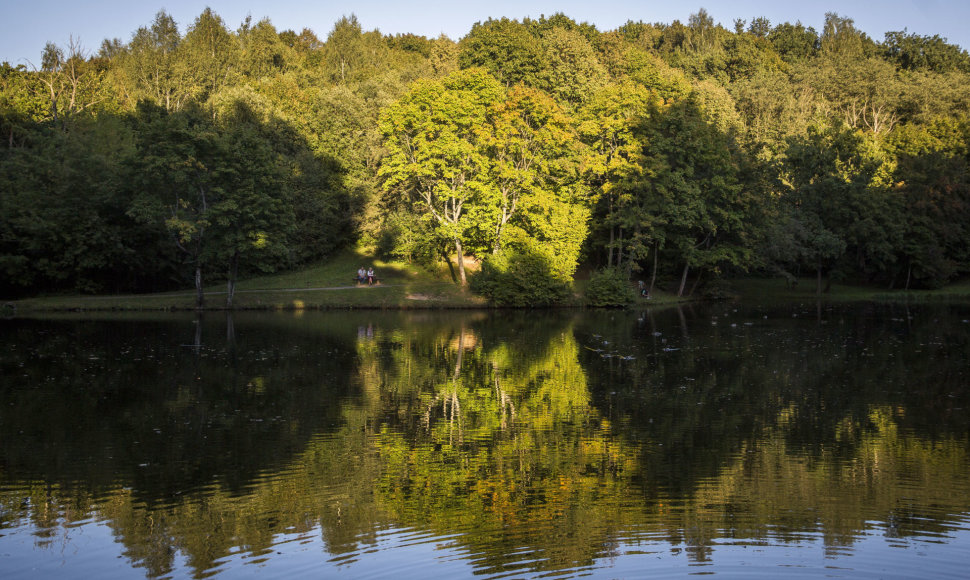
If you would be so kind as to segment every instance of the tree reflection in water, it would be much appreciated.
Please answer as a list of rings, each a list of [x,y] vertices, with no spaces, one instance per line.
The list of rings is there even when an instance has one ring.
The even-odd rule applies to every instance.
[[[411,528],[455,547],[479,574],[532,574],[596,569],[646,549],[684,555],[691,563],[716,565],[724,543],[800,545],[819,543],[834,559],[875,528],[891,542],[931,537],[940,542],[968,526],[968,345],[966,315],[955,306],[904,311],[889,308],[793,306],[756,310],[721,305],[646,312],[351,313],[237,314],[228,319],[6,320],[2,341],[0,530],[34,529],[36,547],[59,551],[72,541],[65,531],[93,520],[109,526],[126,559],[150,577],[168,576],[183,566],[197,576],[217,572],[241,554],[252,564],[282,558],[274,549],[282,537],[323,538],[320,566],[353,567],[379,546],[382,530]]]

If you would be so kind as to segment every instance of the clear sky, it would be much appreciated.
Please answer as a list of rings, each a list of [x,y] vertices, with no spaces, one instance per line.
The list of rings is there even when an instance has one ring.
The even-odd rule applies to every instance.
[[[702,7],[718,22],[733,31],[733,20],[766,17],[774,24],[798,21],[819,31],[828,11],[853,19],[856,26],[878,42],[884,40],[884,32],[903,30],[925,36],[939,35],[964,48],[970,48],[970,3],[966,0],[694,0],[690,3],[673,0],[496,0],[477,2],[449,0],[202,0],[0,0],[0,15],[3,25],[0,34],[0,60],[15,64],[38,64],[46,41],[66,47],[71,36],[90,54],[96,53],[104,38],[119,38],[126,43],[137,28],[150,25],[159,9],[165,9],[176,21],[182,33],[207,5],[222,17],[228,27],[235,30],[248,14],[256,21],[267,16],[278,30],[310,28],[323,40],[342,15],[356,14],[363,28],[389,34],[409,32],[433,38],[443,33],[456,41],[465,35],[476,21],[504,16],[519,19],[563,12],[575,20],[593,23],[601,30],[612,30],[629,20],[668,23],[678,19],[684,22]]]

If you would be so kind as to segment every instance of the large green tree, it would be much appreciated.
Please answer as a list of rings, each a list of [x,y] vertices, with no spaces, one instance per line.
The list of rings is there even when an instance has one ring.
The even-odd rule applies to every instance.
[[[599,61],[598,56],[587,38],[577,30],[568,29],[557,26],[545,33],[542,39],[542,44],[547,64],[542,79],[542,87],[559,100],[572,106],[577,106],[585,101],[591,94],[604,85],[607,79],[606,70]]]
[[[892,165],[874,141],[862,132],[843,125],[816,124],[810,127],[807,135],[793,138],[786,153],[787,171],[785,181],[791,189],[785,194],[790,210],[790,232],[795,238],[800,261],[816,272],[818,293],[823,291],[822,274],[836,274],[843,277],[852,271],[863,272],[870,268],[885,269],[894,261],[892,248],[900,243],[900,223],[895,204],[888,190]]]
[[[502,83],[511,86],[519,83],[534,87],[540,86],[543,72],[546,68],[545,55],[539,38],[531,32],[525,24],[505,18],[476,22],[470,31],[459,43],[458,64],[463,68],[482,67],[486,69]]]
[[[493,246],[494,254],[502,250],[503,234],[511,222],[530,208],[522,206],[552,206],[554,199],[572,203],[576,197],[579,143],[569,116],[550,96],[538,90],[519,86],[509,91],[506,97],[490,109],[486,144],[490,160],[489,173],[490,186],[497,192],[497,201]]]
[[[186,103],[190,95],[188,72],[180,62],[178,50],[182,40],[177,24],[171,16],[164,11],[159,11],[150,27],[140,27],[133,35],[126,48],[116,56],[117,66],[122,70],[120,87],[129,103],[134,103],[144,98],[168,110],[178,110]]]
[[[894,246],[899,258],[896,272],[902,275],[901,284],[907,289],[913,285],[938,287],[970,269],[970,252],[966,243],[970,221],[970,172],[968,168],[968,124],[942,119],[926,127],[904,126],[892,136],[889,148],[895,156],[896,164],[893,183],[901,208],[899,223],[903,230],[901,243]]]
[[[228,108],[220,112],[192,108],[175,114],[152,106],[144,106],[140,111],[136,159],[132,161],[134,196],[130,214],[145,224],[163,225],[193,271],[197,308],[204,305],[204,279],[209,268],[224,271],[229,281],[227,307],[232,305],[235,277],[240,261],[256,254],[285,253],[287,235],[293,226],[292,209],[272,147],[259,132],[258,124],[244,104],[229,103]]]
[[[750,258],[752,249],[748,227],[752,205],[749,193],[740,182],[736,146],[730,134],[718,129],[708,113],[693,98],[671,106],[661,114],[659,110],[647,119],[642,129],[646,135],[643,153],[644,171],[632,189],[633,194],[641,199],[638,204],[653,208],[658,213],[656,230],[652,235],[663,240],[674,260],[682,267],[677,294],[684,295],[690,269],[699,269],[698,277],[705,272],[717,272],[723,267],[729,265],[743,268]]]
[[[592,204],[596,209],[596,222],[594,226],[595,244],[606,249],[606,266],[621,265],[625,255],[636,260],[642,257],[643,249],[651,244],[652,239],[647,238],[650,216],[631,211],[628,202],[631,183],[644,172],[643,155],[647,137],[641,129],[652,111],[659,111],[652,105],[659,104],[659,97],[640,83],[627,81],[606,86],[591,97],[580,112],[579,132],[586,145],[583,168],[586,177],[592,188]]]
[[[467,284],[464,260],[466,243],[476,231],[488,228],[486,219],[495,192],[489,183],[490,159],[487,154],[487,116],[489,109],[502,98],[502,86],[483,69],[469,69],[454,73],[439,81],[424,80],[416,82],[404,97],[384,110],[381,116],[380,125],[388,153],[381,168],[385,188],[390,192],[410,197],[417,208],[433,226],[438,235],[453,245],[461,285]]]
[[[77,292],[115,291],[132,287],[147,289],[153,286],[145,282],[158,275],[164,276],[166,260],[157,254],[150,237],[125,216],[124,178],[125,170],[123,162],[132,146],[131,134],[118,118],[105,117],[96,122],[90,118],[74,118],[67,132],[58,125],[26,123],[14,133],[15,147],[4,148],[0,156],[0,275],[4,279],[0,287],[12,294],[27,292],[67,290]]]
[[[189,27],[184,38],[179,45],[180,64],[186,69],[191,91],[198,102],[203,102],[223,88],[235,84],[240,71],[240,48],[238,40],[228,31],[222,19],[209,8],[206,8]]]

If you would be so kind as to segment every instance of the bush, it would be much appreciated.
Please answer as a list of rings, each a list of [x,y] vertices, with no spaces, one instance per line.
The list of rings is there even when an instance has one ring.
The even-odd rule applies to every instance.
[[[593,273],[585,293],[585,301],[587,305],[597,307],[625,307],[631,305],[636,299],[635,290],[630,284],[624,272],[616,268],[606,268]]]
[[[729,281],[719,278],[710,281],[704,285],[701,292],[703,297],[708,300],[722,301],[732,299],[737,297],[737,293]]]
[[[517,307],[540,306],[549,306],[561,303],[569,297],[570,285],[567,281],[559,279],[552,273],[548,258],[539,252],[505,250],[487,257],[482,264],[481,271],[472,278],[471,287],[474,292],[485,297],[495,305]]]

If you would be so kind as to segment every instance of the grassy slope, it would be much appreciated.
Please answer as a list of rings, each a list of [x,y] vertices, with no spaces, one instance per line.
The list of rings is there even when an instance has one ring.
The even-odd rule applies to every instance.
[[[324,262],[300,271],[265,276],[238,281],[233,307],[243,309],[249,308],[270,309],[472,307],[483,306],[485,302],[454,285],[446,271],[430,273],[416,266],[377,260],[357,250],[347,250]],[[68,309],[103,310],[194,309],[194,290],[187,289],[181,291],[148,295],[68,296],[40,297],[14,302],[18,310],[61,310]],[[361,265],[373,265],[380,281],[375,287],[357,286],[354,282],[355,273]],[[206,308],[222,308],[225,304],[225,284],[206,286]]]

